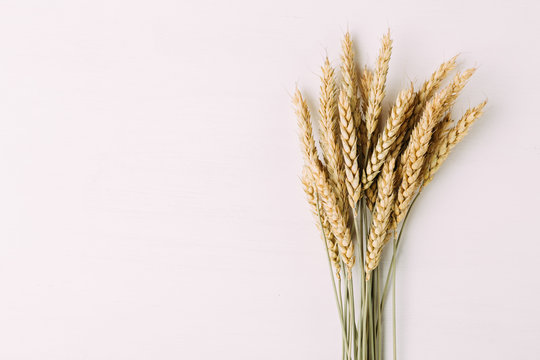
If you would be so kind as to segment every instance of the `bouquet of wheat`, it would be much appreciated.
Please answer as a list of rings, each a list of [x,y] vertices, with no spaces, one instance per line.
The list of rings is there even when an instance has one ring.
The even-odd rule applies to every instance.
[[[395,287],[396,255],[407,216],[419,193],[430,181],[456,144],[462,140],[471,126],[482,114],[486,101],[466,111],[456,123],[452,118],[451,109],[459,94],[476,69],[472,68],[455,74],[448,85],[440,89],[444,80],[456,67],[456,57],[444,62],[418,90],[412,84],[399,93],[388,115],[383,119],[382,108],[392,47],[389,31],[382,39],[382,45],[374,68],[360,67],[356,63],[350,34],[346,32],[342,45],[341,84],[337,82],[334,70],[327,57],[322,67],[318,121],[320,130],[316,141],[309,109],[299,90],[295,92],[293,100],[300,130],[300,141],[305,163],[302,172],[302,183],[327,251],[331,272],[332,283],[341,324],[343,359],[379,360],[383,358],[383,343],[382,318],[389,290],[393,288],[393,354],[396,359],[395,302]],[[391,248],[391,258],[384,272],[379,265],[384,248]],[[320,157],[317,142],[320,146]]]

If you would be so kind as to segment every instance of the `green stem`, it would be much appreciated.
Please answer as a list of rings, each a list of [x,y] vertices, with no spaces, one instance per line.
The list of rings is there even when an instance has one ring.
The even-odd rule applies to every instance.
[[[396,273],[395,269],[392,273],[392,308],[393,330],[393,359],[395,360],[397,359],[396,332],[396,288],[395,281],[396,277]],[[394,237],[394,242],[393,251],[394,255],[397,251],[397,241]]]
[[[355,342],[355,324],[354,301],[354,293],[352,285],[352,277],[348,278],[348,285],[350,297],[349,316],[350,341],[350,355],[351,359],[353,358],[354,350],[355,350],[354,346]]]
[[[343,335],[344,336],[346,335],[342,310],[339,304],[339,298],[337,292],[336,285],[334,277],[333,269],[331,261],[328,250],[327,241],[326,236],[323,230],[322,231],[323,227],[321,215],[319,199],[317,195],[317,209],[319,222],[321,227],[321,231],[323,235],[323,240],[326,251],[332,283],[332,287],[334,292],[335,297],[342,329]]]
[[[384,306],[389,287],[390,282],[393,270],[395,271],[396,264],[399,245],[403,232],[405,225],[410,213],[412,207],[418,197],[418,193],[412,201],[401,225],[398,235],[395,247],[397,251],[393,252],[390,264],[386,278],[384,287],[381,298],[380,306],[381,312],[384,308]],[[394,237],[395,240],[395,234]]]

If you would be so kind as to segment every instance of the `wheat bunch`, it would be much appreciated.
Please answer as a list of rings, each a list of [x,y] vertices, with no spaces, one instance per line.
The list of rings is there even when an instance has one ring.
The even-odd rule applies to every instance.
[[[296,89],[293,99],[299,126],[299,136],[304,162],[302,182],[307,199],[323,237],[331,266],[331,277],[342,327],[344,360],[382,360],[383,323],[382,318],[388,288],[395,288],[396,257],[407,216],[418,194],[431,179],[452,150],[482,113],[486,102],[467,110],[454,126],[451,116],[452,106],[474,72],[474,68],[456,73],[447,86],[440,89],[444,80],[456,67],[456,57],[451,58],[439,66],[416,92],[412,84],[399,93],[385,120],[381,115],[392,44],[389,31],[382,39],[382,44],[373,70],[356,63],[351,36],[347,32],[342,43],[341,83],[337,80],[329,59],[325,59],[322,69],[319,103],[321,160],[317,146],[309,109],[300,92]],[[390,262],[387,270],[380,266],[381,258],[391,238],[393,242]],[[360,311],[355,313],[355,298],[360,300]],[[380,121],[386,121],[379,135],[377,129]],[[343,274],[347,274],[345,283],[341,283]],[[361,281],[352,281],[358,274]],[[359,271],[353,271],[357,263]],[[384,277],[378,276],[386,270]],[[396,345],[394,333],[394,354]]]

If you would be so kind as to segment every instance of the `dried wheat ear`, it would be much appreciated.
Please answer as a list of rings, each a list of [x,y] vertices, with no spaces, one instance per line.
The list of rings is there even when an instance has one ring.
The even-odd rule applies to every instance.
[[[456,69],[456,56],[441,64],[417,90],[412,83],[398,94],[387,115],[382,112],[386,91],[386,82],[392,51],[392,41],[389,32],[383,36],[379,53],[373,68],[357,64],[351,34],[346,33],[343,41],[339,79],[327,57],[321,68],[321,80],[318,115],[314,120],[300,91],[296,89],[293,100],[298,120],[300,142],[304,160],[302,183],[317,224],[325,241],[330,259],[337,277],[344,270],[349,277],[355,264],[358,260],[366,279],[379,264],[384,247],[393,237],[409,210],[418,193],[428,184],[454,147],[464,138],[471,126],[482,114],[487,101],[467,110],[455,124],[450,114],[455,101],[476,69],[470,69],[456,73],[447,85],[443,87],[444,80]],[[365,238],[356,227],[358,218],[367,214],[366,219],[370,219]],[[311,121],[318,121],[319,135],[315,135]]]

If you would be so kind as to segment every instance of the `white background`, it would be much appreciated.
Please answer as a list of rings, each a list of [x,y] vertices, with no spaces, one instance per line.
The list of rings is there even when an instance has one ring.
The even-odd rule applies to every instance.
[[[389,81],[388,102],[410,79],[420,83],[442,61],[461,51],[460,68],[479,66],[456,108],[456,115],[487,97],[490,101],[484,116],[453,154],[417,202],[408,227],[398,270],[398,329],[400,359],[540,359],[540,290],[538,216],[540,170],[539,7],[535,1],[248,1],[57,1],[1,1],[0,15],[0,359],[76,360],[81,359],[338,359],[340,348],[338,323],[324,251],[299,184],[301,161],[290,97],[296,83],[314,104],[317,98],[319,67],[326,52],[338,65],[339,43],[347,27],[353,35],[362,64],[374,62],[381,36],[390,26],[395,42]]]

